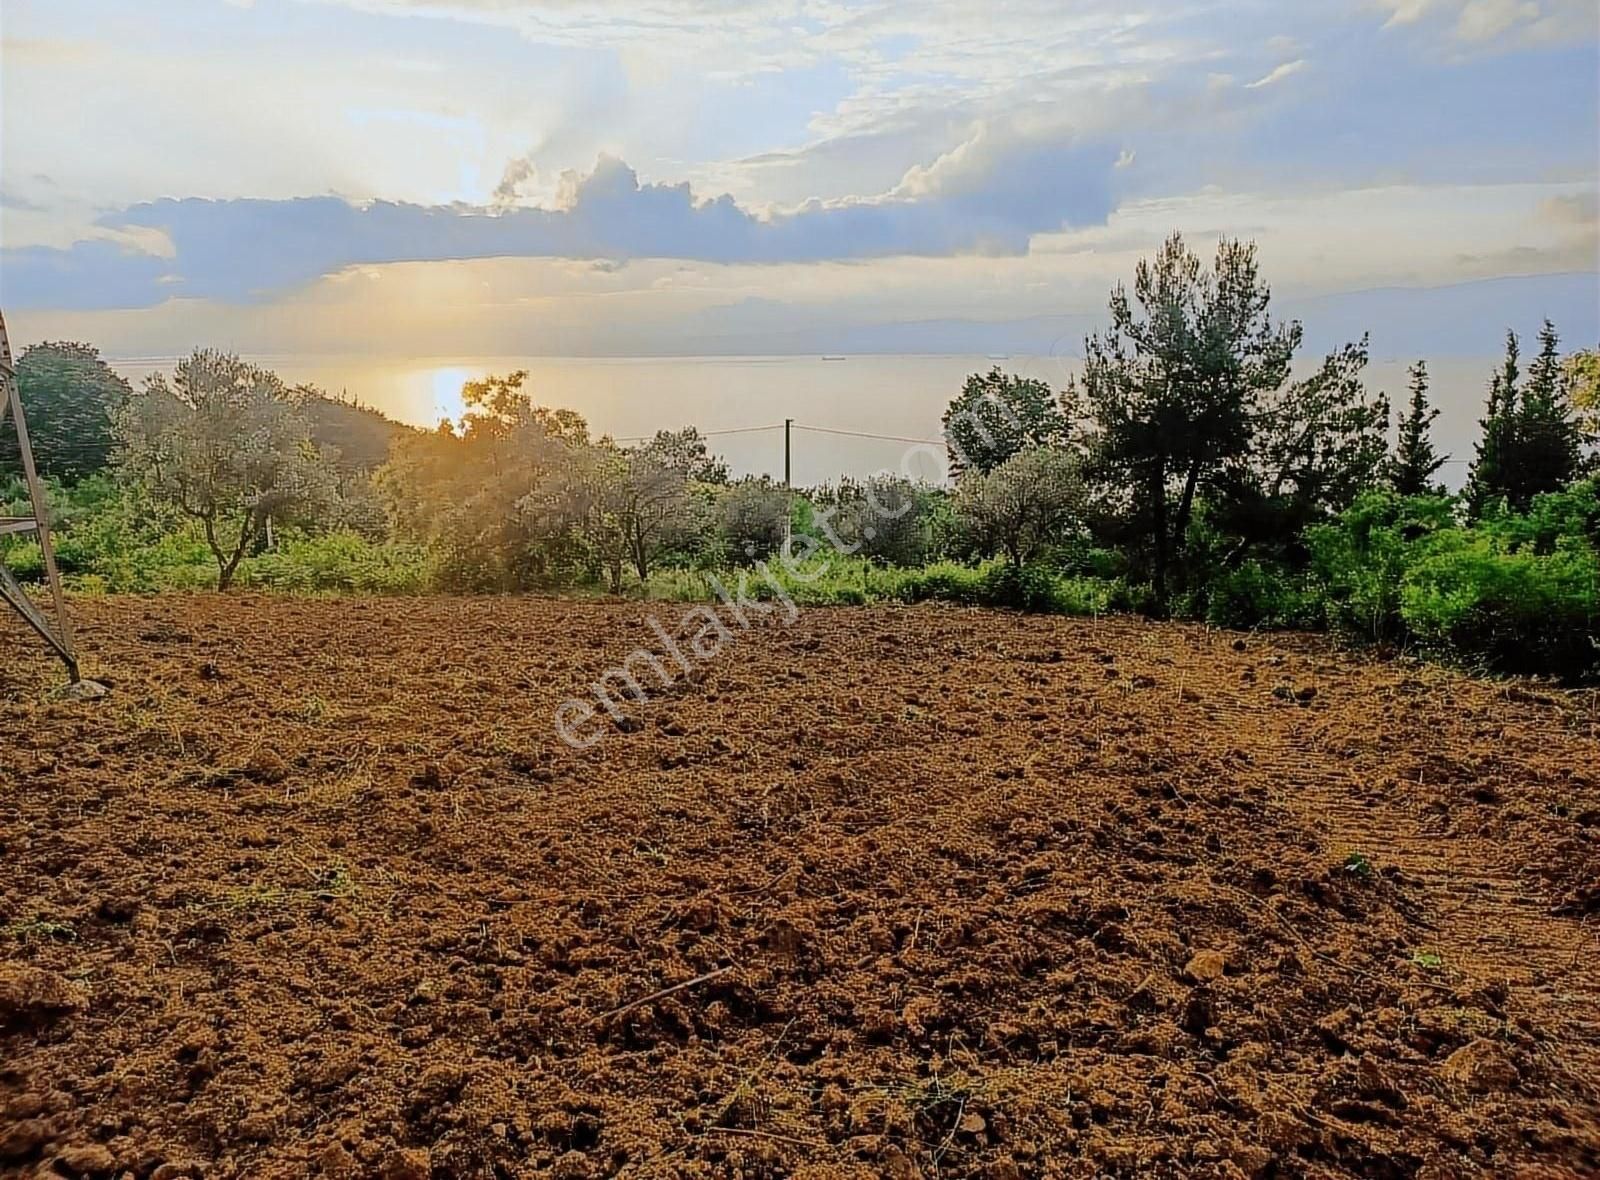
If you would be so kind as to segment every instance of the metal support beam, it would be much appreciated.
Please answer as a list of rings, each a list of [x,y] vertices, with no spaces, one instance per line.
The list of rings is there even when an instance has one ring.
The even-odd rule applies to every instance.
[[[54,626],[27,595],[10,571],[0,561],[0,597],[19,613],[66,665],[71,683],[77,684],[81,678],[74,650],[73,639],[49,531],[47,500],[35,464],[3,317],[0,313],[0,426],[5,425],[8,415],[14,426],[33,513],[31,518],[6,518],[0,522],[0,534],[35,533],[41,549],[43,566],[53,606]]]

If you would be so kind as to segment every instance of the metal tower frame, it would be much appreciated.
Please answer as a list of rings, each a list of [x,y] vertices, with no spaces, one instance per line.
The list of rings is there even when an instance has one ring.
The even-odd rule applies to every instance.
[[[81,680],[70,621],[66,613],[62,589],[49,532],[47,500],[36,469],[3,316],[0,312],[0,400],[0,430],[4,429],[8,420],[14,425],[26,483],[32,507],[32,515],[23,517],[0,517],[0,535],[35,534],[41,549],[43,566],[53,606],[54,626],[28,595],[0,559],[0,599],[14,608],[65,664],[71,683],[78,684]]]

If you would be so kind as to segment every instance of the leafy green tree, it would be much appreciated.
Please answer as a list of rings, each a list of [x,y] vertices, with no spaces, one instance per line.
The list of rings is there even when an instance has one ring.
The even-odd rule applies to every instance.
[[[243,558],[264,536],[269,518],[310,520],[333,499],[333,470],[327,456],[312,443],[309,425],[298,404],[275,374],[227,354],[201,349],[178,363],[170,383],[159,373],[148,380],[144,392],[128,401],[119,411],[113,427],[122,451],[124,472],[138,480],[157,503],[166,504],[199,523],[219,570],[218,589],[228,590]]]
[[[581,540],[604,573],[611,594],[622,593],[624,567],[631,564],[641,583],[647,581],[657,558],[689,524],[688,480],[682,469],[664,464],[653,452],[621,449],[607,439],[597,444],[568,447],[566,456],[520,505],[544,530],[558,535],[567,531]]]
[[[1286,499],[1290,507],[1288,524],[1297,530],[1311,520],[1343,510],[1363,491],[1376,483],[1386,458],[1390,408],[1386,395],[1368,393],[1362,377],[1369,358],[1367,337],[1328,356],[1315,373],[1265,397],[1266,406],[1257,423],[1254,451],[1260,458],[1269,499]]]
[[[650,455],[664,466],[682,471],[690,481],[723,487],[729,483],[730,475],[727,462],[711,453],[707,442],[697,427],[690,425],[676,431],[658,430],[652,439],[640,448],[642,452]]]
[[[35,461],[42,476],[72,482],[107,468],[114,447],[113,418],[132,392],[129,384],[101,360],[98,350],[86,343],[48,342],[26,347],[16,362],[16,378],[29,429]],[[0,430],[0,471],[21,469],[14,430]]]
[[[1111,329],[1086,341],[1086,363],[1080,391],[1076,382],[1067,392],[1071,403],[1082,403],[1092,421],[1091,453],[1097,475],[1125,492],[1129,537],[1142,540],[1158,609],[1166,609],[1172,570],[1182,571],[1197,496],[1228,467],[1247,460],[1266,396],[1281,388],[1302,335],[1299,323],[1275,324],[1270,317],[1270,289],[1260,280],[1255,245],[1222,239],[1209,270],[1175,233],[1152,260],[1142,260],[1137,267],[1132,298],[1120,283],[1111,294]]]
[[[314,441],[323,448],[338,451],[341,470],[350,473],[369,473],[387,461],[391,447],[400,438],[416,433],[413,428],[392,420],[380,412],[348,397],[335,397],[314,386],[301,384],[293,390],[310,425]]]
[[[1084,519],[1087,497],[1081,459],[1072,453],[1058,448],[1032,447],[1013,456],[989,472],[970,471],[958,482],[952,501],[956,519],[982,553],[1003,553],[1012,566],[1020,568],[1036,558],[1046,547],[1059,542]]]
[[[1195,542],[1212,541],[1212,567],[1200,571],[1205,583],[1231,577],[1253,549],[1272,561],[1294,565],[1303,559],[1303,534],[1308,527],[1331,518],[1377,482],[1386,459],[1389,409],[1385,395],[1369,393],[1362,378],[1368,359],[1366,338],[1329,355],[1314,373],[1263,395],[1253,419],[1249,453],[1226,465],[1210,482],[1202,527],[1193,527],[1187,540],[1193,566],[1207,556]]]
[[[463,401],[467,408],[459,426],[443,421],[435,431],[405,435],[395,441],[389,461],[374,476],[398,538],[427,545],[440,557],[443,580],[455,586],[477,590],[511,590],[544,583],[564,571],[571,554],[542,534],[522,504],[568,456],[568,448],[588,444],[588,426],[579,414],[537,405],[525,386],[527,373],[519,371],[464,384]]]
[[[814,507],[825,510],[827,526],[838,544],[848,548],[850,552],[887,565],[906,567],[918,566],[928,560],[935,544],[934,515],[943,493],[890,472],[881,472],[862,480],[844,478],[835,485],[815,489],[808,496]]]
[[[1582,349],[1572,353],[1563,361],[1563,376],[1576,417],[1578,426],[1588,445],[1593,446],[1600,442],[1600,349]]]
[[[718,493],[715,514],[716,526],[722,557],[737,565],[763,560],[782,549],[790,519],[792,493],[788,488],[766,476],[746,478],[732,482]]]
[[[1400,423],[1397,450],[1389,472],[1389,487],[1401,496],[1433,495],[1440,489],[1434,478],[1448,457],[1437,454],[1430,437],[1430,427],[1441,411],[1431,406],[1428,399],[1429,380],[1425,361],[1419,360],[1410,370],[1410,385],[1411,397],[1406,415]]]
[[[869,477],[863,485],[851,533],[859,539],[861,555],[885,564],[906,567],[920,566],[928,559],[933,541],[930,524],[933,503],[938,493],[901,476],[881,472]]]
[[[944,433],[952,475],[958,476],[969,469],[987,473],[1027,447],[1066,446],[1071,425],[1055,394],[1044,381],[1004,373],[996,366],[987,374],[969,375],[961,393],[951,402],[943,417]]]

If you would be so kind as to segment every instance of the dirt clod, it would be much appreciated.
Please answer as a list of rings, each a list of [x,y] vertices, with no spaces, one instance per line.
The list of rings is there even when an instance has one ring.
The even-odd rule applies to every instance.
[[[261,749],[252,754],[245,767],[246,776],[256,782],[269,785],[281,783],[289,777],[290,767],[278,753],[269,749]]]
[[[0,963],[0,1031],[41,1027],[84,1009],[89,1001],[85,989],[53,972],[18,963]]]
[[[1449,1082],[1475,1092],[1489,1092],[1505,1090],[1515,1086],[1519,1079],[1518,1070],[1502,1048],[1491,1041],[1480,1039],[1471,1042],[1452,1053],[1441,1065],[1440,1073]]]
[[[69,1177],[96,1177],[110,1174],[116,1166],[116,1159],[108,1148],[100,1144],[76,1144],[65,1147],[58,1152],[54,1162],[57,1171]]]
[[[422,1149],[396,1149],[388,1154],[384,1159],[379,1172],[380,1180],[429,1180],[431,1173],[431,1162],[429,1152]]]
[[[1226,961],[1222,953],[1214,950],[1202,950],[1191,957],[1185,967],[1185,974],[1193,981],[1199,983],[1207,983],[1222,977],[1225,971]]]

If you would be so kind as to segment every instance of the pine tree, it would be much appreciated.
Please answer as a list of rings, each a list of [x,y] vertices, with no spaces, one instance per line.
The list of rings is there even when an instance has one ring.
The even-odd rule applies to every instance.
[[[1535,495],[1565,489],[1579,475],[1582,440],[1559,355],[1559,338],[1553,325],[1547,319],[1540,332],[1540,353],[1529,369],[1528,382],[1516,415],[1514,458],[1506,474],[1507,498],[1518,511],[1526,511]]]
[[[1425,361],[1419,360],[1411,369],[1411,398],[1408,412],[1401,422],[1396,456],[1391,468],[1390,483],[1397,493],[1408,496],[1434,494],[1440,490],[1433,479],[1447,458],[1437,454],[1429,436],[1430,426],[1439,415],[1439,409],[1430,407],[1428,399],[1429,380]]]
[[[1467,483],[1466,498],[1469,519],[1478,520],[1491,504],[1508,496],[1507,476],[1515,461],[1520,344],[1514,331],[1508,331],[1505,357],[1501,370],[1492,376],[1484,419],[1480,420],[1481,433]]]

